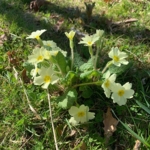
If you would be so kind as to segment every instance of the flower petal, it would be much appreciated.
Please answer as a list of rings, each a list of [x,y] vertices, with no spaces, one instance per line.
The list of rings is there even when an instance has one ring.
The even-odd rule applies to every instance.
[[[77,107],[73,106],[69,109],[69,113],[72,117],[73,115],[74,117],[75,113],[76,115],[79,109]]]
[[[90,120],[95,118],[95,113],[91,112],[88,112],[88,119]]]
[[[88,112],[89,111],[89,107],[84,105],[82,105],[79,107],[79,111],[83,111]]]
[[[40,76],[36,77],[35,76],[33,83],[36,85],[40,85],[44,83],[43,78]]]
[[[88,122],[88,119],[86,115],[80,118],[80,122],[83,123]]]
[[[125,93],[125,97],[128,98],[132,98],[134,93],[134,90],[130,89],[128,90],[126,90]]]
[[[108,89],[104,91],[105,96],[108,98],[110,98],[111,93],[112,92]]]
[[[69,121],[70,124],[74,125],[74,126],[78,124],[78,122],[73,118],[75,117],[71,117]]]
[[[121,98],[120,100],[116,102],[119,106],[125,105],[127,101],[127,99],[125,98]]]
[[[116,74],[112,74],[109,78],[110,81],[113,82],[116,80]]]
[[[126,90],[131,89],[132,85],[133,84],[128,82],[123,85],[123,86]]]
[[[48,83],[44,83],[42,86],[43,89],[47,89],[50,83],[49,81]]]

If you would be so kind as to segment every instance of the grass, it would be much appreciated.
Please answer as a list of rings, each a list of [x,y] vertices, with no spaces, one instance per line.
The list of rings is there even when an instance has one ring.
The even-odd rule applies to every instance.
[[[94,92],[100,90],[94,86],[89,87],[93,94],[91,98],[81,98],[88,105],[93,107],[90,109],[96,113],[95,119],[88,124],[75,127],[69,125],[67,118],[70,118],[67,111],[58,107],[55,101],[56,95],[64,91],[55,91],[55,89],[51,89],[51,93],[56,92],[52,99],[52,106],[53,120],[57,136],[58,146],[60,150],[70,149],[75,150],[79,149],[84,150],[103,150],[108,149],[129,150],[133,149],[137,137],[124,126],[120,122],[117,126],[117,129],[110,138],[108,145],[105,144],[103,116],[109,105],[117,116],[124,124],[135,132],[138,136],[144,138],[150,144],[150,114],[142,108],[143,105],[150,109],[150,89],[149,85],[150,79],[150,28],[150,9],[148,0],[135,1],[129,0],[115,1],[108,4],[103,1],[96,1],[91,21],[87,21],[87,16],[85,12],[85,6],[83,1],[69,1],[65,0],[61,1],[51,0],[51,4],[40,8],[39,12],[35,13],[29,10],[29,0],[19,0],[14,2],[13,0],[0,0],[0,36],[5,35],[6,39],[5,41],[0,38],[3,43],[0,47],[0,120],[0,149],[5,150],[14,150],[18,149],[23,150],[54,150],[55,148],[52,129],[49,114],[49,110],[46,92],[39,87],[33,85],[31,80],[23,74],[24,67],[23,65],[31,51],[36,45],[35,41],[26,40],[27,35],[38,29],[47,29],[47,32],[42,35],[43,39],[53,40],[64,50],[69,51],[68,40],[63,33],[72,29],[78,30],[82,33],[94,33],[96,29],[101,29],[105,31],[104,40],[104,46],[100,55],[100,63],[104,64],[107,59],[107,53],[113,46],[118,46],[120,50],[126,51],[130,56],[130,68],[125,71],[125,73],[118,76],[120,83],[131,82],[135,91],[133,99],[129,100],[126,106],[119,106],[113,103],[110,99],[106,99],[103,93]],[[75,49],[85,60],[89,57],[85,48],[80,45],[76,45]],[[32,106],[40,117],[30,109],[24,90],[26,90]],[[117,22],[126,20],[131,18],[137,18],[135,22],[117,24]],[[142,142],[140,150],[147,150],[148,148]],[[19,74],[15,78],[14,66]],[[20,76],[24,82],[23,86],[19,80]],[[59,28],[58,25],[62,20],[62,24]],[[8,52],[14,53],[10,57]],[[144,104],[140,106],[136,101]],[[78,43],[78,36],[75,42]],[[10,59],[14,59],[17,64]]]

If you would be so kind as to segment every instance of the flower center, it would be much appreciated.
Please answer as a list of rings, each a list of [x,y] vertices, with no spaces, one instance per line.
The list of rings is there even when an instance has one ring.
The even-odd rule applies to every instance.
[[[105,84],[104,84],[106,88],[107,86],[107,89],[110,85],[110,81],[108,80],[106,80]]]
[[[125,90],[119,90],[118,93],[119,96],[123,96],[125,92],[123,91]]]
[[[86,43],[90,46],[93,44],[91,43],[93,42],[89,41]]]
[[[72,37],[74,36],[70,35],[67,37],[71,40],[74,38]]]
[[[43,60],[43,55],[42,57],[41,55],[37,57],[37,59],[38,61]]]
[[[113,56],[113,60],[116,62],[120,61],[119,60],[119,57],[117,56]]]
[[[39,35],[36,35],[35,37],[38,41],[40,39]]]
[[[77,116],[78,114],[78,117],[82,117],[85,116],[85,112],[81,111],[82,112],[78,112]]]
[[[44,77],[44,82],[47,83],[51,81],[51,77],[47,75]]]
[[[35,72],[38,73],[40,69],[38,67],[37,69],[36,67]]]

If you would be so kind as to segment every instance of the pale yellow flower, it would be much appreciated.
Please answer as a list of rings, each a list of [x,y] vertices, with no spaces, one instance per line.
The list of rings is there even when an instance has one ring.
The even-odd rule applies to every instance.
[[[110,98],[111,90],[113,87],[115,83],[116,78],[116,74],[112,74],[111,76],[110,72],[107,72],[106,78],[103,83],[102,86],[102,87],[104,90],[104,92],[107,98]]]
[[[89,112],[89,107],[84,105],[79,106],[81,107],[72,106],[69,110],[69,114],[72,116],[69,121],[71,124],[76,125],[79,123],[83,123],[87,122],[95,117],[95,113],[91,112]]]
[[[91,47],[95,42],[99,40],[99,36],[91,35],[92,36],[87,35],[81,39],[83,40],[78,43],[80,44],[84,44],[86,46],[90,46]]]
[[[127,82],[127,83],[122,86],[122,85],[118,83],[114,84],[114,87],[111,89],[113,93],[111,97],[112,98],[114,103],[116,103],[121,106],[121,105],[125,105],[127,101],[127,99],[129,99],[133,97],[134,92],[135,91],[131,89],[132,85],[131,83]]]
[[[43,48],[35,48],[32,53],[32,54],[28,56],[28,62],[34,64],[36,64],[40,62],[44,61],[44,59],[49,59],[51,54],[50,55],[50,51],[48,51],[42,47]]]
[[[35,68],[31,70],[30,74],[33,78],[37,76],[37,75],[40,70],[37,66],[37,64],[35,64]]]
[[[32,34],[30,35],[25,39],[35,39],[39,40],[41,35],[42,34],[47,30],[44,29],[42,30],[38,30],[34,32],[30,33]]]
[[[65,32],[65,34],[68,38],[69,40],[73,40],[73,39],[75,35],[75,33],[72,29],[69,33]]]
[[[99,39],[103,36],[104,32],[103,30],[96,30],[96,33],[92,35],[94,36],[92,37],[96,37],[94,38],[98,37]]]
[[[39,75],[39,76],[34,78],[33,84],[34,83],[36,85],[42,85],[43,90],[44,89],[47,89],[49,85],[49,84],[53,84],[57,83],[57,82],[59,78],[55,75],[53,70],[52,67],[47,68],[43,67],[42,66],[39,72],[38,71]]]
[[[121,66],[121,64],[127,65],[128,63],[128,61],[124,59],[128,57],[126,53],[124,52],[120,52],[118,48],[119,47],[113,47],[109,53],[110,54],[108,54],[110,58],[112,58],[113,61],[112,61],[114,65],[119,66]]]
[[[54,48],[58,47],[56,46],[58,45],[54,42],[49,40],[50,41],[43,41],[43,45],[47,47]]]

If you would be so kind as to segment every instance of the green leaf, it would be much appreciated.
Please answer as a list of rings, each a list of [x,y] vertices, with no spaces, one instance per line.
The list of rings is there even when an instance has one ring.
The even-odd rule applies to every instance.
[[[58,65],[62,72],[63,73],[65,74],[66,73],[66,69],[67,65],[65,56],[59,51],[56,56],[52,56],[51,61],[52,59],[52,62]]]
[[[120,75],[121,74],[131,67],[131,63],[127,64],[129,65],[122,65],[119,67],[112,64],[111,66],[110,64],[109,70],[112,75],[112,73],[115,74],[119,74]]]
[[[150,108],[147,107],[138,101],[136,99],[136,103],[144,110],[149,114],[150,114]]]
[[[74,53],[74,65],[77,69],[78,68],[84,64],[84,63],[81,56],[80,57],[79,53]]]
[[[91,71],[86,71],[80,74],[80,77],[81,79],[86,78],[91,79],[93,77],[99,77],[100,76],[100,72],[96,70],[89,70]]]
[[[33,65],[27,62],[25,62],[24,61],[23,66],[26,70],[30,72],[34,67]]]
[[[82,97],[85,98],[90,98],[93,93],[92,89],[88,86],[82,86],[78,89],[81,91],[82,91]]]
[[[77,98],[77,92],[74,88],[73,90],[66,91],[66,93],[62,96],[58,97],[57,102],[58,100],[58,106],[64,109],[70,108],[73,104]]]
[[[68,85],[72,85],[73,82],[77,80],[75,80],[76,78],[76,73],[72,71],[69,71],[66,76],[65,79],[66,84]]]
[[[87,71],[80,74],[80,78],[82,79],[90,75],[93,71],[94,70],[89,70],[91,71]]]
[[[85,63],[82,65],[81,65],[79,69],[81,70],[79,71],[83,71],[88,70],[93,68],[93,61],[94,57],[90,59],[89,59],[87,63]]]
[[[19,122],[18,120],[16,126],[20,126],[23,125],[25,120],[24,119],[23,117],[21,120],[20,118]]]

